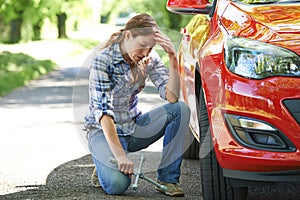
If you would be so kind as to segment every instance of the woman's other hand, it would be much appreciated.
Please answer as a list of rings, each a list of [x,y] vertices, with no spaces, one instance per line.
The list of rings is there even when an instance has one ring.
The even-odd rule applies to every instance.
[[[118,168],[119,170],[130,177],[131,177],[132,173],[133,175],[134,166],[133,162],[130,160],[129,160],[127,156],[121,156],[123,157],[119,157],[117,158]]]

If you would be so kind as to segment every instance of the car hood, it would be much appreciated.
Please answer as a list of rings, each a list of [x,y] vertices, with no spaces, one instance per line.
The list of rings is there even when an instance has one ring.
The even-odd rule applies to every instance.
[[[300,10],[299,8],[300,4],[282,4],[264,5],[254,6],[231,3],[228,6],[220,17],[221,23],[225,29],[230,35],[242,37],[257,40],[274,44],[293,50],[299,54],[300,54]]]

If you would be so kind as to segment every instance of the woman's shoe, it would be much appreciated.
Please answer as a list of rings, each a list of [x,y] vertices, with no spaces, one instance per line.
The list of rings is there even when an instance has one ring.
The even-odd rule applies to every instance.
[[[158,183],[164,186],[166,186],[167,189],[166,190],[162,190],[161,188],[156,187],[156,191],[157,189],[158,191],[166,194],[167,195],[174,197],[183,197],[184,195],[184,193],[182,189],[176,184],[172,183],[168,183],[162,182],[158,180],[157,181]]]
[[[94,168],[91,178],[91,184],[95,187],[101,187],[101,184],[100,186],[99,180],[97,174],[96,168]]]

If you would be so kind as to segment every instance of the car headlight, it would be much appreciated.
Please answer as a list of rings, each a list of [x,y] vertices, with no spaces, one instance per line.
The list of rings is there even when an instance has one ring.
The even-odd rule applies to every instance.
[[[249,78],[257,79],[261,79],[272,76],[300,76],[300,58],[298,55],[291,51],[281,47],[257,41],[244,38],[234,37],[227,38],[224,46],[225,50],[225,58],[226,64],[229,70],[236,74]]]

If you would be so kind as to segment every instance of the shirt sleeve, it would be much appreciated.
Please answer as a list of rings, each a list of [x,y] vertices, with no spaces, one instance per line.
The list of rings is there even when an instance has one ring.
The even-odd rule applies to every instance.
[[[113,108],[111,96],[111,91],[112,83],[110,79],[109,70],[111,63],[108,55],[98,54],[96,54],[92,61],[90,71],[89,81],[90,103],[91,111],[93,114],[97,123],[99,123],[99,122],[103,115],[109,115],[113,117],[114,118]]]
[[[163,63],[160,57],[156,51],[154,50],[153,50],[150,55],[151,57],[151,61],[150,66],[148,70],[149,75],[150,79],[158,90],[159,92],[160,97],[165,100],[166,100],[166,86],[169,79],[169,73],[167,69]]]

